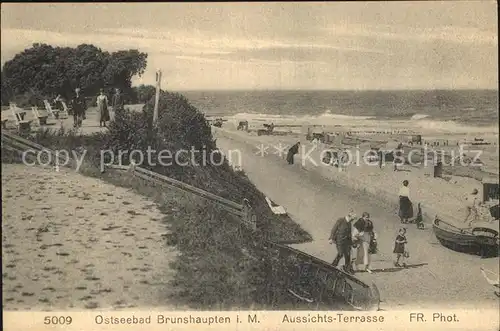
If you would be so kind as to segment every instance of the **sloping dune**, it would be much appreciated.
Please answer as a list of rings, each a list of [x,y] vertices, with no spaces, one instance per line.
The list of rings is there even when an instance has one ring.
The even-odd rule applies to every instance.
[[[52,169],[20,165],[2,164],[2,194],[3,306],[5,310],[113,309],[137,307],[173,307],[167,301],[167,283],[171,275],[169,264],[177,253],[166,245],[162,237],[166,230],[162,220],[162,215],[153,202],[127,189],[111,185],[97,179],[85,177],[69,169],[61,169],[58,173]]]

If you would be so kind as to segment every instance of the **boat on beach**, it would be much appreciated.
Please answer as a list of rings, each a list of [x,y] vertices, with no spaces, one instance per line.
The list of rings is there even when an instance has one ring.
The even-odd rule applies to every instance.
[[[285,209],[285,208],[280,205],[277,204],[266,196],[265,199],[269,207],[273,213],[273,214],[278,215],[286,215],[287,213]]]
[[[457,251],[478,254],[484,257],[498,256],[500,243],[499,234],[498,223],[476,223],[469,227],[460,227],[454,224],[442,220],[436,217],[433,223],[433,230],[436,237],[443,246]]]

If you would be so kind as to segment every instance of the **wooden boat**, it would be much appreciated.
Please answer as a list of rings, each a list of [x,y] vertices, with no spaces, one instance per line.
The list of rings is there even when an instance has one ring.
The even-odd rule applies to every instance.
[[[475,223],[472,227],[464,228],[458,226],[442,220],[436,217],[433,224],[434,233],[436,237],[442,245],[457,251],[480,254],[482,256],[498,256],[500,243],[498,226],[488,223]]]
[[[268,205],[272,212],[276,215],[286,215],[287,213],[285,209],[285,208],[280,205],[277,204],[273,201],[267,197],[265,197],[265,199]]]
[[[269,283],[285,283],[286,293],[282,293],[292,305],[292,309],[321,310],[331,310],[350,309],[367,311],[379,310],[380,304],[380,294],[375,284],[368,284],[320,259],[288,246],[266,241],[265,246],[268,251],[273,251],[276,262],[271,262],[269,267],[271,276]],[[287,260],[286,266],[294,266],[286,271],[278,261]]]

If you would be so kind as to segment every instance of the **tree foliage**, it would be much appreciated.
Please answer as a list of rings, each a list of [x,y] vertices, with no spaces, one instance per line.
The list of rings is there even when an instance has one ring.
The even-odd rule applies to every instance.
[[[155,96],[156,90],[155,86],[142,84],[140,85],[132,88],[133,90],[133,95],[135,103],[143,104],[147,103]]]
[[[10,60],[5,63],[2,69],[2,103],[6,104],[17,96],[28,93],[39,94],[48,97],[60,94],[65,97],[70,97],[75,87],[80,87],[86,95],[96,94],[100,88],[109,89],[116,86],[126,92],[131,89],[131,80],[133,76],[143,74],[147,64],[147,54],[134,50],[123,50],[111,53],[102,50],[94,45],[86,44],[79,45],[75,48],[65,47],[54,47],[50,45],[36,43],[31,47],[16,55]]]

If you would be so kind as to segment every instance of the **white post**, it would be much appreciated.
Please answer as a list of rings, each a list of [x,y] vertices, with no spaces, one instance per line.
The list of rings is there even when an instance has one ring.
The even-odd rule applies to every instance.
[[[153,124],[156,128],[157,125],[158,117],[158,110],[160,94],[161,86],[161,71],[159,68],[156,73],[156,90],[155,101],[153,119]]]

